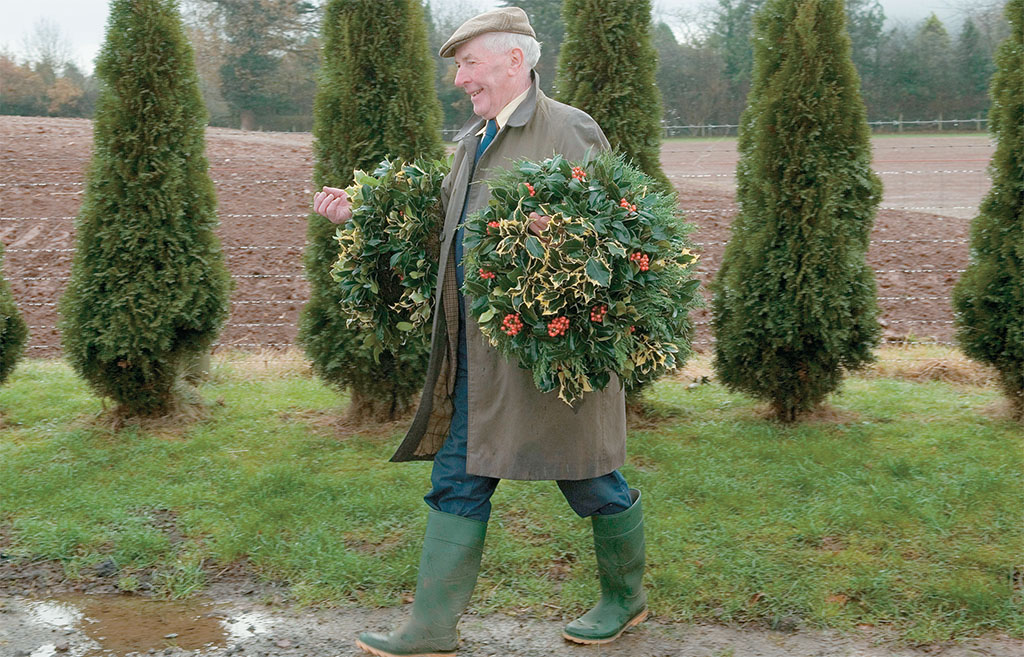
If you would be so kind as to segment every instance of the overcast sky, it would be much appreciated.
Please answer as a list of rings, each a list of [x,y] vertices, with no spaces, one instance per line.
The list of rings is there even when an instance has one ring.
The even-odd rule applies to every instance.
[[[25,37],[33,32],[37,23],[42,20],[51,21],[66,39],[79,66],[91,72],[93,60],[103,40],[109,0],[4,0],[4,7],[0,15],[0,51],[17,55],[23,55]],[[954,21],[962,7],[971,5],[971,0],[880,0],[888,19],[904,22],[915,22],[934,12],[944,21]],[[715,0],[653,0],[657,11],[672,14],[680,10],[694,11],[715,4]],[[432,0],[433,5],[443,5],[447,2],[488,8],[497,3],[488,0]]]

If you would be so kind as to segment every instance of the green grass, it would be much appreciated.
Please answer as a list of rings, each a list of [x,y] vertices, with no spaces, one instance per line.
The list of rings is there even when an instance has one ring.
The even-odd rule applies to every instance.
[[[806,625],[847,629],[861,623],[894,628],[909,642],[926,642],[998,631],[1024,637],[1021,578],[1024,431],[998,414],[999,392],[993,387],[882,378],[850,378],[842,393],[832,398],[829,418],[788,427],[765,420],[760,406],[715,384],[688,387],[688,380],[660,382],[647,396],[660,418],[631,430],[625,476],[645,494],[651,606],[661,619],[765,623],[797,615]],[[71,578],[85,576],[109,558],[121,568],[116,580],[132,591],[145,579],[166,596],[188,596],[228,563],[245,559],[264,577],[288,580],[300,602],[392,605],[414,587],[431,465],[386,463],[404,427],[344,433],[332,419],[343,412],[344,399],[308,376],[302,364],[289,368],[230,357],[216,361],[213,378],[201,391],[211,403],[210,417],[190,424],[131,427],[115,432],[102,420],[102,403],[59,361],[24,361],[0,394],[5,427],[0,438],[0,536],[8,536],[4,551],[18,558],[58,560]],[[497,492],[474,609],[568,617],[588,607],[597,597],[589,524],[572,514],[553,482],[503,482]]]

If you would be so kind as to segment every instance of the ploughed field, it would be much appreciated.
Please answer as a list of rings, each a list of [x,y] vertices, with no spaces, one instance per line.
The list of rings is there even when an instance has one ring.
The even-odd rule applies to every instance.
[[[876,218],[868,260],[875,269],[886,340],[897,341],[910,338],[952,342],[953,332],[950,292],[968,260],[969,223],[989,185],[986,168],[994,146],[985,135],[878,136],[874,141],[875,166],[886,188],[882,206]],[[303,274],[302,255],[312,192],[312,136],[308,133],[266,133],[208,128],[207,155],[218,194],[221,226],[218,230],[235,283],[230,317],[218,343],[221,348],[282,349],[294,344],[299,313],[310,291]],[[81,119],[0,116],[0,238],[5,246],[3,273],[30,328],[29,357],[59,356],[56,304],[67,282],[74,248],[74,219],[80,204],[92,140],[92,122]],[[734,172],[737,159],[734,139],[670,140],[662,145],[662,166],[680,193],[680,201],[702,253],[698,269],[704,284],[712,280],[720,264],[731,221],[736,213]],[[703,352],[711,347],[708,308],[695,311],[695,347]]]

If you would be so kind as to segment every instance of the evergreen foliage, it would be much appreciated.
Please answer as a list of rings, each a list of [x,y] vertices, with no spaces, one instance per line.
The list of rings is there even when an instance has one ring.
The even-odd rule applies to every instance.
[[[661,168],[660,159],[662,106],[660,93],[656,85],[657,52],[651,42],[651,0],[565,0],[563,7],[565,38],[561,48],[556,86],[558,99],[590,114],[602,128],[614,149],[625,154],[633,164],[664,186],[665,192],[674,190]]]
[[[542,162],[521,161],[488,182],[492,196],[486,208],[466,221],[465,292],[472,301],[469,312],[475,317],[484,336],[506,358],[532,371],[534,383],[541,392],[558,391],[558,397],[571,406],[587,392],[606,388],[614,372],[629,393],[636,393],[645,385],[684,363],[690,354],[690,310],[699,303],[698,280],[692,271],[697,259],[691,252],[676,195],[659,192],[653,179],[625,162],[623,155],[601,152],[574,164],[557,155]],[[552,217],[540,238],[528,229],[532,211]]]
[[[386,348],[397,352],[410,342],[418,350],[429,344],[439,263],[440,237],[444,222],[442,183],[451,170],[450,157],[439,161],[419,160],[408,163],[384,159],[372,173],[356,170],[354,184],[346,190],[352,202],[352,216],[337,232],[340,254],[332,269],[332,276],[341,288],[341,308],[350,318],[350,326],[356,325],[377,339],[370,346],[379,354]]]
[[[14,368],[22,353],[28,334],[26,325],[16,306],[9,286],[6,280],[0,275],[0,386],[4,383]],[[3,247],[0,243],[0,265],[2,265]]]
[[[333,0],[326,6],[322,34],[322,64],[314,110],[315,186],[348,187],[356,169],[372,170],[386,156],[408,160],[419,157],[437,159],[444,153],[440,139],[440,106],[433,88],[434,72],[428,46],[423,8],[418,0]],[[335,226],[318,214],[310,214],[305,264],[312,295],[300,318],[299,337],[317,375],[334,386],[351,388],[353,417],[388,419],[404,411],[422,386],[427,360],[427,345],[407,346],[398,353],[386,350],[376,359],[365,332],[350,324],[340,307],[342,291],[330,274],[339,252]]]
[[[864,260],[874,213],[881,196],[881,184],[871,169],[870,135],[851,57],[841,0],[769,0],[755,19],[755,59],[753,84],[740,129],[737,197],[740,207],[714,288],[715,366],[722,381],[729,387],[768,401],[779,420],[790,421],[813,407],[840,385],[844,371],[869,363],[879,335],[873,273]]]
[[[1010,0],[1006,7],[1006,15],[1011,24],[1011,34],[999,47],[996,58],[997,69],[991,84],[992,107],[989,116],[990,128],[997,144],[990,166],[992,186],[972,224],[970,264],[954,288],[953,301],[958,331],[957,338],[967,355],[996,368],[1015,417],[1024,420],[1024,67],[1024,0]]]
[[[204,154],[205,113],[190,47],[184,35],[176,1],[170,0],[113,0],[105,40],[97,64],[97,75],[103,81],[94,126],[93,154],[86,180],[84,199],[76,223],[76,251],[69,285],[61,301],[63,343],[68,360],[99,394],[113,398],[127,415],[157,415],[173,410],[178,400],[175,387],[184,364],[209,349],[226,317],[230,280],[214,229],[217,223],[215,194]]]
[[[982,43],[982,34],[969,17],[963,24],[957,43],[955,58],[957,65],[956,75],[958,83],[957,105],[961,116],[970,116],[976,106],[985,106],[989,81],[994,69],[993,61],[986,53]]]

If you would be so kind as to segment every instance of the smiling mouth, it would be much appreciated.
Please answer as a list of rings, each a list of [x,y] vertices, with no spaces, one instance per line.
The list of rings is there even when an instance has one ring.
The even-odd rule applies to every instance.
[[[482,90],[477,90],[479,91],[473,92],[470,94],[471,98],[475,98],[477,96],[481,93],[482,93]]]

